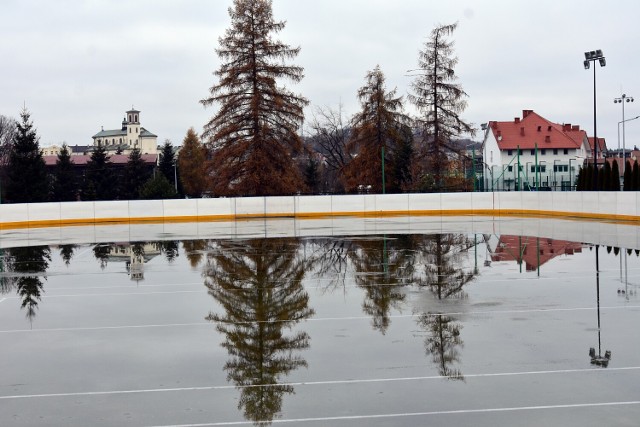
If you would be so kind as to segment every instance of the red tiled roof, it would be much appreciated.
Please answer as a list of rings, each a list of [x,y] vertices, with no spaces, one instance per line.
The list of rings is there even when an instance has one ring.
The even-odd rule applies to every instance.
[[[522,119],[516,118],[512,121],[505,122],[491,121],[490,127],[496,139],[501,150],[510,149],[515,149],[519,146],[522,149],[534,149],[536,142],[539,149],[562,149],[566,148],[571,149],[577,149],[581,147],[583,141],[586,136],[586,132],[580,129],[578,125],[552,123],[531,110],[524,110]]]
[[[607,148],[606,143],[604,138],[598,138],[598,152],[602,152],[607,150]],[[593,137],[589,137],[588,139],[589,147],[590,150],[593,150],[594,143],[594,139]]]
[[[121,154],[119,155],[114,154],[108,157],[110,163],[118,165],[125,165],[128,161],[128,155]],[[70,157],[72,163],[77,166],[82,166],[87,164],[91,157],[90,155],[74,155]],[[151,164],[155,164],[157,161],[157,154],[142,154],[141,157],[144,163]],[[58,157],[57,155],[42,156],[47,166],[53,166],[56,164]]]
[[[582,244],[580,243],[544,238],[522,237],[511,235],[501,235],[498,245],[491,257],[493,261],[516,261],[521,260],[525,263],[527,271],[532,271],[554,258],[561,255],[571,255],[582,252]]]

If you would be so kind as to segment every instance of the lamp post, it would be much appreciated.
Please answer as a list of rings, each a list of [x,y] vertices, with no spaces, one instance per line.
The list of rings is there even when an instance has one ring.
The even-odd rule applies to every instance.
[[[623,120],[618,122],[618,147],[620,147],[620,124],[624,125],[623,126],[623,165],[626,164],[626,158],[625,137],[625,123],[640,118],[640,116],[638,116],[628,119],[624,120],[624,112],[623,115]],[[623,166],[623,174],[625,170]]]
[[[598,173],[597,166],[597,148],[598,142],[597,133],[596,98],[596,70],[595,61],[597,60],[601,67],[606,66],[606,61],[601,49],[596,49],[598,50],[585,52],[585,59],[583,62],[584,68],[588,70],[590,68],[591,62],[594,62],[593,71],[594,71],[593,84],[593,103],[594,125],[594,142],[593,153],[594,163],[593,186],[593,190],[597,191],[597,177]]]
[[[622,120],[618,125],[618,148],[620,148],[619,145],[620,140],[619,135],[619,125],[621,122],[623,125],[623,139],[622,137],[623,143],[623,174],[624,172],[624,165],[626,160],[625,143],[625,124],[624,126],[625,118],[625,102],[634,102],[634,98],[631,96],[627,96],[626,94],[622,94],[620,98],[614,98],[614,103],[620,103],[622,106]]]

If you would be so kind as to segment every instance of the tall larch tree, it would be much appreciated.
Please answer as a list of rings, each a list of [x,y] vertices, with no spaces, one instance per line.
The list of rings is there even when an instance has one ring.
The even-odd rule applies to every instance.
[[[391,161],[394,152],[401,140],[401,133],[403,118],[402,111],[402,98],[396,96],[396,90],[387,91],[385,84],[385,77],[379,66],[367,73],[366,84],[357,91],[361,106],[361,111],[354,116],[351,136],[347,147],[349,151],[356,154],[353,159],[344,169],[345,191],[350,192],[356,191],[359,185],[371,186],[373,190],[378,193],[386,192],[387,187],[391,186],[394,167]],[[384,161],[384,179],[383,176],[383,157]]]
[[[7,168],[6,199],[14,203],[47,202],[49,191],[49,185],[44,160],[39,145],[39,139],[31,121],[29,112],[24,108],[20,115],[22,120],[16,124],[16,128],[13,137]]]
[[[287,65],[286,61],[298,56],[299,48],[293,48],[274,38],[284,27],[286,22],[273,20],[271,0],[234,0],[234,5],[229,10],[231,25],[219,40],[219,47],[216,51],[222,63],[214,74],[219,80],[210,90],[210,96],[200,102],[205,106],[215,105],[219,107],[217,112],[204,127],[203,138],[212,154],[212,188],[216,195],[264,195],[291,194],[304,186],[301,174],[291,158],[302,149],[302,141],[297,132],[303,121],[303,107],[309,103],[306,99],[277,84],[278,80],[285,79],[298,83],[303,77],[303,67]]]
[[[178,158],[179,179],[185,195],[192,197],[201,197],[206,188],[207,181],[206,172],[206,151],[194,129],[190,128],[185,137],[182,148],[179,153]]]
[[[409,99],[416,107],[419,113],[418,122],[421,133],[419,156],[418,183],[432,182],[424,190],[441,191],[445,189],[449,162],[444,147],[451,139],[466,134],[474,135],[474,127],[459,116],[467,106],[465,99],[468,95],[456,81],[455,67],[459,59],[454,54],[454,43],[449,38],[457,27],[457,23],[446,25],[440,25],[433,29],[428,39],[419,53],[417,75],[411,85],[412,91],[409,95]]]

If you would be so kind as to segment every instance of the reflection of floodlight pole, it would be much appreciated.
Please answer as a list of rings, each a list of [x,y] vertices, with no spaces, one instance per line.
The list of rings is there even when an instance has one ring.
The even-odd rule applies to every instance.
[[[583,62],[584,68],[588,70],[591,62],[594,62],[593,93],[594,128],[594,134],[593,155],[594,163],[593,186],[593,191],[597,191],[597,177],[598,173],[597,166],[597,149],[598,144],[597,131],[596,108],[596,70],[595,61],[597,60],[602,68],[607,64],[604,56],[602,50],[598,49],[599,50],[585,52],[585,59]]]
[[[589,355],[591,359],[591,364],[593,364],[604,367],[607,367],[610,359],[611,359],[611,353],[608,349],[602,357],[601,350],[601,333],[600,310],[599,287],[599,254],[598,256],[599,245],[596,245],[596,279],[597,301],[597,311],[598,333],[598,353],[596,356],[595,350],[592,346],[589,351]]]

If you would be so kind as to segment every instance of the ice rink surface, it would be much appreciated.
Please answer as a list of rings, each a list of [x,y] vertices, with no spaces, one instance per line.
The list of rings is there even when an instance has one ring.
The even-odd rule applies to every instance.
[[[0,302],[0,426],[219,426],[248,425],[357,426],[553,426],[637,426],[640,419],[640,259],[635,251],[563,240],[490,233],[403,233],[402,229],[387,233],[340,233],[348,224],[312,236],[191,239],[178,234],[135,236],[135,242],[120,240],[99,243],[53,244],[3,249]],[[590,347],[600,356],[612,352],[606,367],[591,363]]]

